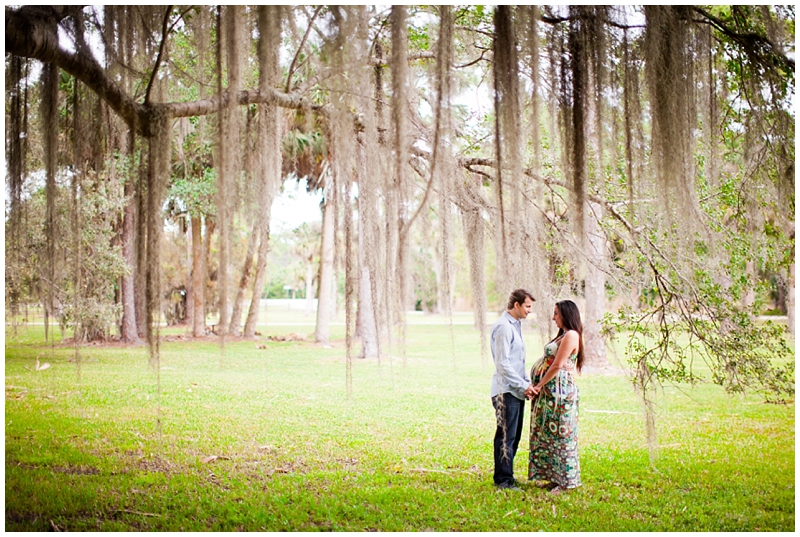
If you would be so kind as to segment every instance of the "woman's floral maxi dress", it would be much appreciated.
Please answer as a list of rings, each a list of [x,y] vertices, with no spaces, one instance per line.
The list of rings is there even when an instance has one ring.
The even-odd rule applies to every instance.
[[[564,488],[574,488],[581,485],[577,438],[578,432],[578,415],[579,391],[573,376],[577,354],[572,354],[553,379],[548,382],[533,401],[530,442],[529,469],[528,480],[542,480],[554,483]],[[546,345],[544,356],[534,364],[531,375],[534,385],[540,381],[554,360],[560,341],[555,341]]]

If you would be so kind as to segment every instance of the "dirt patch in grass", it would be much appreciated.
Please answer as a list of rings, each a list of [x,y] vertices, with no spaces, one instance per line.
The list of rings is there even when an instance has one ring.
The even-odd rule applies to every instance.
[[[181,472],[180,466],[159,456],[148,457],[142,456],[140,451],[126,451],[123,456],[122,461],[123,465],[127,470],[134,471],[142,471],[146,473],[162,473],[166,476]]]
[[[69,465],[65,466],[55,466],[50,469],[56,472],[72,475],[99,475],[100,471],[96,468],[87,466],[72,466]]]

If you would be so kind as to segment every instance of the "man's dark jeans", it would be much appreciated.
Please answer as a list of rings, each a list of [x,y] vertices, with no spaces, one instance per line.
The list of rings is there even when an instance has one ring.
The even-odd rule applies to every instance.
[[[494,460],[495,464],[494,477],[494,485],[510,485],[514,483],[513,462],[522,434],[524,418],[525,401],[517,398],[508,392],[492,398],[497,420],[497,427],[494,439]]]

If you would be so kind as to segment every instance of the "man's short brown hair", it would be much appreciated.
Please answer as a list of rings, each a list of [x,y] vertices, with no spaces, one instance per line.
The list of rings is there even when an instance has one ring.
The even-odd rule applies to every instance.
[[[535,299],[531,293],[524,289],[517,289],[511,293],[509,298],[508,305],[507,309],[513,309],[517,303],[521,305],[525,302],[526,298],[530,298],[535,303]]]

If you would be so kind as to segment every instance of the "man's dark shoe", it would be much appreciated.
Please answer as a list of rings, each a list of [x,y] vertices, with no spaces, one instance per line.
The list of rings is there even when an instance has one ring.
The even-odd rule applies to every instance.
[[[513,482],[505,482],[498,485],[496,486],[500,490],[507,490],[518,491],[522,490],[518,487],[516,481],[511,481]]]

